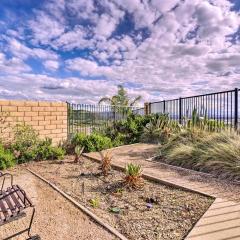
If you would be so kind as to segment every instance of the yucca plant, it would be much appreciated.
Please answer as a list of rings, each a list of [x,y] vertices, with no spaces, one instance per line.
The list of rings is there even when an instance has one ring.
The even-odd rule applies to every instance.
[[[181,130],[181,126],[178,122],[174,121],[169,118],[168,114],[159,114],[161,115],[157,115],[145,126],[144,131],[142,135],[142,140],[145,142],[159,143],[163,143],[167,142],[167,141],[173,133],[179,132]]]
[[[204,115],[201,115],[198,113],[196,108],[194,108],[192,112],[191,118],[190,118],[187,116],[184,120],[184,125],[188,130],[193,131],[191,132],[202,130],[200,131],[219,132],[225,129],[225,125],[224,122],[215,120],[213,119],[208,119],[207,115],[207,111],[206,109]],[[187,114],[188,116],[188,111]]]
[[[81,156],[84,149],[85,148],[79,145],[77,145],[74,150],[75,152],[75,158],[74,162],[77,163],[80,161],[80,156]]]
[[[127,187],[131,189],[137,189],[142,187],[144,182],[143,183],[142,172],[142,167],[140,165],[136,165],[132,163],[130,163],[126,165],[125,171],[124,182]]]
[[[108,175],[108,174],[111,169],[112,153],[109,151],[104,152],[106,153],[101,152],[101,154],[100,152],[102,160],[101,163],[101,169],[104,176]]]

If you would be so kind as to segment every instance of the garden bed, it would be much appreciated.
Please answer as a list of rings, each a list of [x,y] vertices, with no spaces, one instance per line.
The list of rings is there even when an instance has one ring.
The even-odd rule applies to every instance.
[[[146,239],[150,240],[161,239],[183,239],[202,215],[203,215],[214,200],[198,194],[159,184],[145,180],[144,187],[140,190],[129,191],[123,186],[122,181],[124,173],[114,170],[106,177],[102,176],[99,168],[100,164],[85,158],[82,164],[73,164],[73,157],[69,157],[61,163],[48,161],[29,164],[30,168],[58,186],[82,204],[90,209],[97,215],[114,227],[124,235],[130,239]],[[150,201],[152,205],[148,203]]]

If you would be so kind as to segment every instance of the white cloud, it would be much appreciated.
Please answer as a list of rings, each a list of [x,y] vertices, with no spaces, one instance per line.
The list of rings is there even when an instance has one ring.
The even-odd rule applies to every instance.
[[[83,49],[89,47],[90,49],[93,45],[93,41],[88,39],[87,38],[88,33],[86,29],[85,29],[81,26],[77,25],[71,30],[62,34],[61,36],[54,41],[53,40],[52,46],[53,44],[54,48],[68,50],[79,49]]]
[[[55,61],[58,57],[58,55],[52,51],[39,48],[31,48],[26,46],[17,40],[13,38],[7,38],[8,40],[8,48],[9,50],[13,55],[22,59],[26,59],[29,57],[37,58],[42,59],[55,59]]]
[[[72,101],[90,103],[94,103],[99,100],[100,96],[104,96],[110,94],[114,94],[117,88],[114,85],[107,81],[101,80],[86,80],[78,78],[55,78],[44,75],[36,74],[19,74],[18,76],[10,75],[6,77],[0,76],[0,94],[6,98],[19,98],[30,99],[51,100],[55,101],[59,100],[64,101]],[[17,87],[12,88],[13,85]]]
[[[80,72],[82,76],[95,76],[110,75],[112,71],[111,67],[103,66],[99,66],[96,62],[87,60],[82,58],[77,58],[69,60],[66,61],[66,65],[68,69]]]
[[[27,72],[31,71],[31,68],[22,61],[21,59],[14,57],[7,59],[4,53],[0,53],[0,74],[4,75],[7,74],[18,74],[22,72]]]
[[[52,71],[56,71],[59,67],[59,65],[58,61],[48,60],[43,63],[45,67],[46,68]]]
[[[29,26],[32,32],[33,37],[32,41],[33,43],[48,44],[53,40],[63,34],[65,30],[64,24],[60,22],[52,17],[48,14],[42,11],[36,11],[36,16],[34,20],[30,20],[29,22]]]
[[[54,93],[60,98],[70,98],[87,101],[88,97],[97,102],[99,96],[110,95],[116,90],[116,83],[130,83],[130,92],[134,96],[142,93],[145,101],[156,100],[165,97],[176,97],[216,90],[215,85],[217,84],[219,90],[233,87],[238,84],[240,71],[239,62],[240,45],[238,40],[235,44],[231,40],[231,35],[238,31],[240,20],[239,13],[232,10],[232,3],[226,0],[153,0],[149,1],[145,0],[102,0],[97,2],[92,0],[50,0],[39,10],[34,10],[35,16],[27,22],[30,32],[25,36],[25,30],[20,32],[9,28],[5,36],[0,36],[0,43],[6,41],[6,47],[0,44],[0,50],[14,57],[6,58],[4,54],[0,59],[0,70],[9,73],[8,80],[21,90],[15,93],[27,96],[27,92],[17,83],[21,82],[20,78],[24,79],[24,84],[29,84],[31,78],[35,78],[31,93],[33,97],[49,98]],[[21,73],[30,71],[30,67],[23,62],[30,58],[36,58],[41,60],[46,69],[53,71],[58,70],[60,62],[69,73],[77,71],[84,78],[102,78],[108,80],[87,80],[76,78],[57,78],[41,75]],[[1,91],[11,95],[11,85],[1,83]],[[118,28],[125,20],[126,15],[130,25],[121,25],[122,33]],[[14,74],[9,71],[15,63]],[[30,41],[29,45],[23,42]]]
[[[110,16],[106,14],[102,14],[99,19],[99,20],[95,29],[95,34],[96,36],[101,38],[102,37],[107,37],[111,36],[112,32],[115,30],[118,23],[118,22],[115,18],[111,17]]]

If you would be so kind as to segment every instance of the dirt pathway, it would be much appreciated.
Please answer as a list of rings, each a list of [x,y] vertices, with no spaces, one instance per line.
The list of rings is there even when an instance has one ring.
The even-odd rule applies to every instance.
[[[33,227],[33,233],[40,235],[42,240],[50,240],[54,239],[61,240],[106,240],[117,239],[91,220],[84,214],[51,188],[28,172],[19,168],[12,172],[14,175],[14,182],[22,187],[29,195],[36,207],[36,215]],[[2,226],[0,226],[0,239],[3,239],[23,229],[29,221],[29,217],[27,217]],[[24,234],[16,238],[13,238],[21,240],[26,239],[27,234]]]

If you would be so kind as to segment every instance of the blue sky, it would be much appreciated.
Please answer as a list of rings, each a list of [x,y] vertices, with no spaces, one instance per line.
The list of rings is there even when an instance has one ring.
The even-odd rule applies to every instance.
[[[114,94],[117,85],[122,84],[127,88],[131,96],[142,95],[144,101],[154,101],[158,100],[239,87],[240,71],[240,0],[91,0],[44,0],[40,1],[26,0],[2,0],[0,4],[0,98],[7,99],[31,99],[68,101],[90,103],[96,103],[100,97]]]

